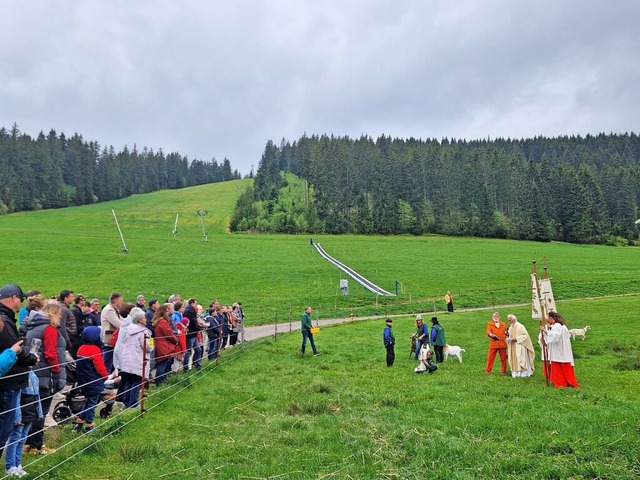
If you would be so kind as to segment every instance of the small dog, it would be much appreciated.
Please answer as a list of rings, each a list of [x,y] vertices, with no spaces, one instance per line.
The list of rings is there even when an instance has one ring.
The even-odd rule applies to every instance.
[[[409,355],[409,359],[415,358],[414,357],[417,346],[417,340],[415,334],[411,336],[411,350]]]
[[[461,353],[467,351],[459,346],[451,345],[445,345],[443,349],[444,356],[446,361],[450,357],[457,357],[459,361],[459,363],[462,363],[462,357]]]
[[[582,329],[570,329],[569,331],[572,337],[572,340],[575,340],[576,336],[581,336],[583,341],[584,341],[586,337],[586,332],[592,327],[588,326],[586,326]]]

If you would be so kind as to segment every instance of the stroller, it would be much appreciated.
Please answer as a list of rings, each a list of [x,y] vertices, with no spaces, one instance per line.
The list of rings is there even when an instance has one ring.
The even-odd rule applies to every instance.
[[[64,400],[60,401],[56,404],[52,413],[53,419],[59,424],[65,423],[82,410],[86,398],[78,389],[75,385],[65,394]],[[100,418],[106,419],[111,415],[116,395],[116,385],[114,380],[107,380],[105,383],[105,389],[100,393],[99,402],[102,406],[99,411]]]

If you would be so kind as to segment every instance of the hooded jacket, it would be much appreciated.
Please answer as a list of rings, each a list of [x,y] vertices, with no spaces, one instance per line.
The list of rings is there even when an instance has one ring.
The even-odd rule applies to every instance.
[[[104,381],[108,377],[108,373],[102,357],[102,343],[100,339],[100,327],[89,326],[84,329],[82,333],[82,344],[78,350],[76,361],[76,377],[79,389],[84,395],[96,395],[100,393],[104,390]]]
[[[42,340],[38,355],[40,359],[36,367],[36,374],[39,378],[40,387],[44,390],[52,390],[51,382],[52,376],[55,376],[56,380],[53,390],[58,391],[64,387],[66,383],[66,370],[65,366],[66,360],[66,343],[64,337],[60,334],[58,329],[50,324],[50,320],[41,311],[37,311],[32,315],[30,315],[24,325],[26,328],[26,345],[31,345],[32,340],[35,338]]]

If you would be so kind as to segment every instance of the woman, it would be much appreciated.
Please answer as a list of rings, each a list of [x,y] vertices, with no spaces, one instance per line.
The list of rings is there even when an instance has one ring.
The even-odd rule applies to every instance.
[[[122,385],[122,400],[125,408],[137,407],[142,382],[148,378],[149,372],[149,355],[152,349],[149,344],[151,333],[146,327],[145,311],[135,306],[129,313],[130,325],[121,327],[116,345],[118,366]]]
[[[65,367],[66,357],[66,341],[59,331],[59,326],[62,315],[61,305],[54,300],[45,300],[44,296],[39,293],[27,299],[27,308],[30,312],[28,317],[24,324],[26,331],[26,346],[34,346],[39,344],[37,353],[39,357],[39,363],[33,368],[39,380],[39,391],[43,413],[46,415],[50,408],[54,394],[61,390],[66,384],[66,371]],[[56,451],[47,447],[44,443],[44,418],[34,420],[31,430],[33,432],[27,439],[25,449],[36,453],[52,453]]]
[[[155,382],[156,386],[160,386],[165,380],[170,370],[174,355],[176,351],[176,347],[179,343],[178,339],[174,333],[172,328],[170,319],[174,309],[173,304],[165,303],[159,307],[155,313],[153,321],[155,349],[156,367]]]
[[[570,339],[570,334],[563,317],[559,314],[555,312],[549,312],[547,321],[548,325],[547,328],[541,326],[541,333],[539,338],[542,346],[542,337],[547,346],[548,358],[551,365],[549,380],[556,388],[569,387],[578,388],[578,384],[574,370],[574,359]]]

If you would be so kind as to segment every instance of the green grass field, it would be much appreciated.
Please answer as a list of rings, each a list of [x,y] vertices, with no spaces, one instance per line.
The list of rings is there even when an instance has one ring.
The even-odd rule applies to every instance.
[[[136,415],[130,411],[105,423],[103,429],[66,447],[66,454],[56,454],[26,470],[42,473],[72,453],[89,447],[77,457],[48,474],[46,478],[122,479],[165,478],[303,479],[336,478],[370,479],[583,478],[633,479],[640,475],[638,458],[640,423],[639,383],[640,377],[640,334],[637,328],[637,297],[560,303],[560,309],[573,326],[592,326],[586,340],[573,342],[580,388],[559,390],[545,386],[538,359],[534,376],[525,380],[500,376],[498,361],[491,375],[484,375],[487,341],[484,330],[491,311],[444,314],[440,316],[449,343],[465,347],[464,363],[448,360],[433,375],[412,373],[416,362],[408,359],[408,338],[414,327],[413,316],[393,322],[398,344],[394,368],[386,368],[381,337],[383,320],[360,321],[322,329],[316,338],[322,357],[298,357],[300,333],[286,334],[249,345],[245,350],[226,351],[220,366],[206,365],[200,375],[178,383],[159,391],[152,390],[147,403],[150,412],[120,430],[115,430]],[[529,318],[529,308],[500,309],[504,316],[513,311],[534,335],[538,325]],[[66,429],[56,441],[61,445],[75,437]],[[115,433],[107,440],[94,444],[107,430]]]
[[[0,216],[0,252],[4,267],[2,283],[14,282],[52,295],[64,288],[104,299],[115,289],[132,301],[138,293],[163,298],[175,292],[198,297],[203,303],[217,297],[225,304],[241,299],[251,324],[298,319],[305,304],[313,305],[320,318],[383,313],[407,314],[394,322],[398,344],[396,366],[386,369],[381,338],[383,320],[365,320],[322,329],[316,340],[323,356],[298,358],[300,333],[285,334],[226,352],[219,368],[207,364],[199,376],[172,378],[172,385],[149,393],[146,416],[136,419],[133,410],[112,418],[87,437],[76,438],[63,426],[47,432],[48,442],[61,449],[49,458],[24,457],[26,470],[46,478],[118,479],[175,478],[301,479],[544,478],[639,478],[640,332],[637,327],[639,249],[461,238],[314,236],[330,254],[389,291],[399,281],[403,287],[399,298],[377,299],[352,281],[350,296],[337,295],[340,273],[313,250],[307,236],[228,234],[226,228],[235,200],[248,182],[244,180],[174,191],[166,191],[93,206]],[[592,326],[586,341],[574,342],[579,390],[557,390],[544,386],[538,361],[534,378],[516,379],[483,373],[487,344],[484,329],[491,310],[442,314],[444,291],[453,291],[457,308],[528,303],[531,260],[546,257],[560,309],[572,327]],[[414,324],[411,313],[431,310],[436,307],[450,343],[465,347],[464,364],[448,362],[432,375],[413,374],[414,361],[408,359],[408,339]],[[534,335],[536,327],[528,306],[499,310],[516,313]],[[110,208],[115,208],[129,251],[123,254]],[[203,243],[198,209],[207,210],[208,243]],[[181,215],[176,239],[171,234],[176,213]]]
[[[542,259],[546,256],[557,299],[566,299],[608,295],[637,294],[640,290],[637,266],[640,262],[640,249],[431,236],[419,237],[314,236],[328,253],[387,290],[395,292],[395,281],[401,282],[398,298],[378,298],[351,280],[349,297],[341,296],[338,287],[342,273],[319,256],[306,236],[228,234],[226,226],[237,197],[250,180],[242,180],[178,190],[170,190],[82,207],[0,216],[0,254],[4,267],[3,283],[15,282],[27,289],[36,288],[51,296],[67,288],[105,301],[112,291],[121,291],[130,302],[140,293],[163,299],[176,292],[208,303],[216,297],[224,304],[242,300],[250,324],[297,318],[306,304],[312,304],[320,318],[360,315],[443,310],[445,291],[452,290],[457,308],[529,302],[531,259],[537,259],[542,274]],[[111,210],[115,209],[129,251],[124,255]],[[209,211],[205,219],[208,242],[204,243],[198,210]],[[176,214],[180,214],[177,237],[171,237]]]

